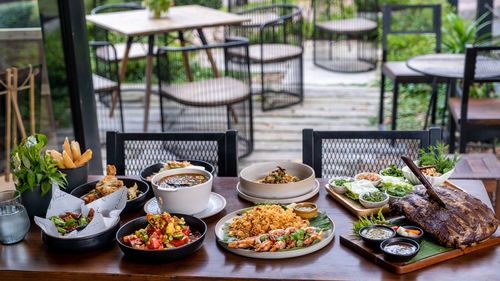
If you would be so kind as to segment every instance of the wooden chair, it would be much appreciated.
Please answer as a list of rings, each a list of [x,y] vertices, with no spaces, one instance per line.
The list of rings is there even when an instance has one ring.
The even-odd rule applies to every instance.
[[[169,160],[182,159],[193,159],[202,160],[210,163],[215,167],[217,176],[235,177],[238,175],[237,162],[237,131],[232,130],[226,132],[214,133],[205,132],[201,133],[186,132],[180,133],[130,133],[108,132],[106,144],[107,158],[107,163],[116,166],[117,174],[122,175],[138,175],[142,169],[155,163]]]
[[[399,84],[404,83],[434,83],[433,78],[423,75],[408,68],[405,61],[387,61],[388,47],[388,35],[393,34],[435,34],[435,52],[438,53],[441,51],[441,4],[423,5],[411,5],[389,4],[384,4],[383,9],[383,23],[382,46],[381,84],[380,93],[379,116],[379,128],[385,129],[383,124],[384,120],[384,102],[385,80],[386,77],[392,80],[394,86],[393,93],[392,116],[391,129],[396,131],[397,123],[397,111],[399,91]],[[422,14],[427,9],[432,9],[432,22],[427,24],[431,28],[426,28],[426,24],[422,24],[419,29],[414,29],[413,25],[407,26],[397,26],[398,30],[393,30],[391,27],[393,12],[397,11],[408,10],[416,12],[421,11]],[[436,85],[433,85],[433,91],[437,91]],[[427,18],[422,17],[423,21]]]
[[[421,148],[427,149],[429,145],[435,145],[441,138],[441,130],[438,128],[432,128],[427,131],[315,131],[311,129],[303,129],[303,163],[312,167],[315,171],[316,177],[353,176],[358,173],[367,171],[374,172],[378,172],[391,164],[403,166],[402,155],[406,155],[414,159],[418,157],[418,153]]]
[[[500,77],[496,77],[487,79],[475,79],[475,71],[479,68],[486,68],[492,65],[491,60],[500,60],[500,46],[473,46],[469,45],[466,47],[464,77],[461,97],[453,97],[449,98],[449,128],[450,136],[449,141],[450,151],[453,152],[455,148],[455,132],[460,131],[459,144],[459,153],[465,153],[467,141],[484,141],[489,140],[493,141],[495,137],[500,137],[500,98],[469,98],[470,88],[474,82],[496,82],[500,81]]]

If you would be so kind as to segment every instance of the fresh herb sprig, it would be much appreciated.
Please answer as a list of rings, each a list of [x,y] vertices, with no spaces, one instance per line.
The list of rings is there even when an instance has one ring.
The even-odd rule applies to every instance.
[[[67,184],[65,174],[59,171],[57,164],[59,164],[43,151],[47,141],[46,135],[38,134],[23,139],[19,145],[11,152],[11,159],[10,164],[13,171],[16,188],[18,190],[22,193],[28,190],[34,190],[32,189],[40,183],[42,194],[43,197],[51,188],[51,184],[56,184],[63,187]]]
[[[352,222],[353,228],[354,236],[359,236],[358,231],[363,227],[376,224],[382,224],[386,225],[390,224],[385,219],[382,213],[383,207],[379,209],[379,210],[376,217],[372,214],[369,216],[358,216],[359,221],[355,222]]]
[[[448,145],[444,145],[444,143],[437,143],[436,146],[429,146],[428,149],[429,152],[427,152],[423,149],[420,149],[418,161],[420,166],[427,166],[436,165],[435,170],[438,172],[443,174],[453,169],[456,163],[461,159],[458,155],[458,153],[454,154],[453,158],[448,158],[446,151],[448,151]]]

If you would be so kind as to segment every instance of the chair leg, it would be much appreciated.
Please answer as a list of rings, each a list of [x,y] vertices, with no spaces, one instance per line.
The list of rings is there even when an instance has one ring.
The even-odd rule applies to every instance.
[[[449,143],[448,141],[449,147],[449,153],[454,153],[455,151],[455,142],[456,124],[454,119],[450,111],[448,116],[449,130]]]
[[[396,130],[397,124],[397,114],[399,87],[399,83],[395,81],[394,80],[393,98],[392,113],[392,117],[391,130]]]
[[[383,73],[381,76],[381,83],[380,94],[379,113],[379,125],[381,125],[383,124],[384,106],[384,96],[385,80],[385,76]]]
[[[160,92],[159,96],[160,100],[159,104],[160,106],[160,110],[161,126],[161,131],[163,132],[165,131],[164,127],[165,127],[164,123],[164,119],[163,104],[163,98]]]
[[[465,153],[466,151],[466,143],[467,145],[466,136],[466,132],[463,127],[463,124],[460,131],[459,144],[459,153]]]

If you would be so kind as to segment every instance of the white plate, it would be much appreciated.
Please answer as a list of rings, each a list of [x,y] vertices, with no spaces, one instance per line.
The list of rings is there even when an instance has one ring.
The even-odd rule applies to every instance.
[[[251,196],[242,192],[240,188],[240,184],[238,181],[236,188],[239,196],[244,199],[251,202],[257,202],[262,203],[268,201],[277,202],[275,203],[282,204],[287,204],[291,203],[304,201],[316,195],[319,191],[320,187],[319,183],[316,179],[315,181],[315,185],[312,191],[300,196],[288,198],[274,199],[276,198],[262,198]]]
[[[208,205],[206,209],[201,212],[192,215],[201,219],[209,217],[214,215],[218,213],[224,209],[226,205],[226,201],[224,197],[214,192],[211,191]],[[151,198],[144,206],[144,211],[147,213],[159,213],[160,209],[156,198]]]
[[[225,216],[220,220],[217,223],[215,227],[216,240],[221,246],[230,252],[239,255],[252,258],[263,259],[279,259],[296,257],[306,255],[312,253],[321,249],[329,244],[333,240],[335,231],[335,226],[334,222],[330,219],[332,223],[332,228],[324,232],[321,241],[311,246],[300,249],[287,251],[269,252],[256,252],[252,250],[246,249],[229,248],[227,244],[221,241],[223,238],[223,228],[226,222],[230,222],[242,210],[238,210],[231,213]]]

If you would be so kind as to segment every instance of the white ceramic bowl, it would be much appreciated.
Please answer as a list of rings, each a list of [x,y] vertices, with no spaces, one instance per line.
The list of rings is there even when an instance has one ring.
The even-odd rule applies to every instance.
[[[428,176],[429,175],[424,175],[434,188],[434,186],[439,186],[445,182],[447,180],[448,180],[455,170],[455,168],[453,168],[453,169],[442,175],[438,177]],[[411,184],[416,185],[422,184],[421,183],[419,179],[418,181],[418,179],[409,168],[410,167],[406,166],[402,168],[403,173],[405,177]]]
[[[289,162],[270,162],[266,163],[262,163],[254,164],[242,170],[239,177],[240,181],[240,188],[242,192],[248,195],[261,198],[276,199],[290,198],[300,196],[312,191],[315,186],[315,174],[313,169],[307,165],[301,163]],[[301,180],[297,182],[278,184],[269,184],[257,182],[279,167],[277,166],[284,168],[288,174],[299,177]]]
[[[161,211],[166,212],[178,213],[190,215],[203,211],[208,205],[210,194],[212,187],[213,178],[212,174],[204,170],[188,168],[180,168],[165,171],[157,174],[153,177],[151,181],[154,193]],[[166,176],[178,174],[183,174],[185,173],[202,174],[209,178],[209,180],[203,183],[189,187],[177,188],[163,188],[158,186],[157,182],[161,179]]]
[[[354,179],[350,177],[334,177],[329,180],[329,184],[336,193],[343,194],[347,191],[346,187],[344,185],[340,186],[335,185],[334,182],[335,180],[339,179],[343,179],[350,180],[354,181]]]
[[[379,184],[381,180],[381,176],[379,174],[370,172],[362,172],[364,173],[360,173],[356,175],[355,175],[354,179],[357,180],[361,180],[358,177],[364,174],[373,174],[377,175],[380,179],[376,181],[369,181],[374,185],[372,186],[378,187]]]
[[[383,201],[377,202],[372,202],[364,200],[363,197],[366,194],[372,192],[364,192],[359,195],[359,200],[362,205],[366,208],[378,208],[383,206],[388,203],[389,199],[390,196],[388,194],[384,193],[383,194],[385,195],[385,199]]]

